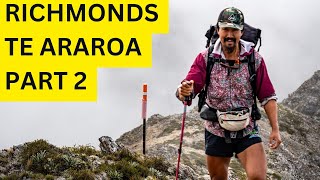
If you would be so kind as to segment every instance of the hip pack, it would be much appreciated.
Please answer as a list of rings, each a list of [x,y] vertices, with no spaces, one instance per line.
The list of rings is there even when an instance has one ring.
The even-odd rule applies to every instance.
[[[251,118],[252,111],[251,108],[245,108],[247,107],[239,108],[229,111],[220,111],[210,107],[206,104],[202,107],[202,108],[200,112],[200,116],[202,119],[214,122],[219,122],[220,126],[225,129],[229,131],[239,131],[245,128],[249,125]]]
[[[249,124],[251,117],[250,119],[251,112],[250,114],[250,109],[246,108],[241,109],[243,110],[222,111],[217,110],[217,113],[218,121],[221,127],[229,131],[238,131],[243,129],[247,127]]]

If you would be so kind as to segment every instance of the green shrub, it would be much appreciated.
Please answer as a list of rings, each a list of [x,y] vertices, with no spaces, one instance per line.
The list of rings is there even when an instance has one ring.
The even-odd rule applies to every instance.
[[[42,150],[44,151],[36,152],[38,153],[32,155],[29,160],[26,167],[28,167],[25,169],[29,170],[34,171],[32,172],[47,174],[48,172],[46,168],[45,167],[46,164],[48,164],[47,153],[46,155],[46,150]]]
[[[143,166],[150,168],[153,168],[162,172],[168,172],[169,164],[169,163],[165,161],[163,157],[149,157],[145,159],[143,163]]]
[[[137,154],[136,153],[132,153],[128,150],[127,149],[123,149],[121,150],[120,150],[112,154],[108,157],[112,157],[110,158],[115,161],[125,160],[129,162],[130,161],[139,161],[139,158]]]
[[[46,175],[45,178],[47,180],[54,180],[55,179],[53,175]]]
[[[13,173],[5,177],[3,177],[3,180],[15,180],[20,179],[20,175],[17,173]]]
[[[87,163],[78,157],[71,155],[61,154],[63,155],[59,155],[54,158],[54,163],[57,170],[57,171],[61,171],[60,172],[68,169],[73,170],[83,170],[88,168],[88,167]]]
[[[89,170],[88,169],[84,170],[76,171],[71,171],[70,173],[73,179],[76,180],[93,180],[95,179],[95,175]]]
[[[108,169],[108,165],[103,163],[103,164],[100,165],[95,169],[92,171],[96,174],[98,174],[102,172],[106,172]]]
[[[125,160],[120,160],[122,161],[118,161],[111,165],[110,165],[112,169],[113,169],[123,174],[123,179],[141,179],[141,177],[147,177],[149,173],[149,170],[145,167],[144,167],[140,164],[139,163],[135,164],[131,162],[129,162]]]
[[[67,148],[73,153],[80,154],[84,154],[88,156],[94,155],[99,156],[101,156],[101,152],[96,150],[93,146],[85,145],[79,145],[81,146],[76,146],[72,148]]]
[[[123,174],[122,173],[117,171],[118,170],[109,170],[108,169],[107,174],[110,179],[111,180],[122,180],[123,178]]]
[[[25,179],[43,179],[44,177],[44,175],[37,173],[33,173],[29,171],[23,171],[19,173],[16,172],[9,175],[5,177],[1,178],[0,179],[3,180],[15,180],[22,179],[20,180]]]
[[[5,166],[7,165],[9,161],[8,162],[8,158],[0,156],[0,165]]]
[[[54,157],[59,153],[59,149],[56,147],[48,143],[47,141],[40,139],[41,140],[36,140],[32,142],[28,143],[25,144],[24,148],[23,148],[20,156],[21,156],[22,163],[26,168],[26,170],[28,170],[32,171],[36,173],[48,174],[49,170],[44,167],[46,167],[45,165],[49,163],[48,160],[49,159]]]
[[[149,172],[151,173],[152,177],[156,178],[154,179],[159,179],[163,180],[166,179],[163,173],[158,170],[153,168],[149,168]]]
[[[25,144],[22,149],[20,156],[21,162],[26,171],[21,173],[12,174],[3,178],[8,180],[13,179],[21,179],[25,178],[30,179],[44,179],[51,180],[58,176],[63,176],[68,179],[83,180],[88,180],[95,179],[95,174],[98,174],[102,172],[107,172],[108,178],[116,180],[118,179],[137,180],[144,179],[148,176],[163,180],[166,174],[169,164],[165,162],[163,158],[153,157],[143,157],[139,154],[133,153],[126,149],[123,149],[113,153],[102,156],[102,153],[89,146],[81,146],[70,148],[58,148],[48,143],[47,141],[40,139]],[[94,169],[88,156],[95,155],[109,162],[112,160],[110,164],[104,163],[95,168]],[[0,155],[0,165],[8,163],[8,158]]]

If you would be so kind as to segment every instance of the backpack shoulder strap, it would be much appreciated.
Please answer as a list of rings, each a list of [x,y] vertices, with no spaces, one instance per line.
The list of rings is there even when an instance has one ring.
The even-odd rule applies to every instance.
[[[248,60],[248,66],[250,77],[250,83],[253,91],[252,94],[254,102],[253,106],[252,107],[252,111],[251,116],[254,121],[254,125],[256,128],[256,124],[255,121],[261,119],[261,114],[257,106],[257,102],[256,97],[257,97],[256,90],[256,78],[255,61],[255,51],[253,51],[250,56]]]
[[[211,45],[208,49],[207,55],[205,60],[206,66],[206,72],[205,85],[202,89],[198,96],[199,97],[198,102],[198,112],[200,112],[202,108],[205,103],[205,101],[207,97],[207,91],[210,81],[210,75],[215,61],[214,60],[212,52],[213,52],[214,46],[215,45]]]
[[[253,94],[255,94],[255,89],[256,91],[255,84],[256,77],[255,64],[255,53],[254,50],[248,58],[248,68],[250,76],[250,81],[253,91],[254,91]]]
[[[210,82],[210,78],[211,72],[215,62],[213,56],[212,51],[213,53],[214,45],[211,45],[208,50],[208,53],[206,61],[206,77],[205,92],[205,97],[207,94],[207,90]]]

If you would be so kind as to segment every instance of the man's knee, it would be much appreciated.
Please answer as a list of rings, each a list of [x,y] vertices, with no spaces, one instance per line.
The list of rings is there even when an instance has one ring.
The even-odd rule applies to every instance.
[[[248,180],[266,180],[266,173],[264,172],[256,172],[252,171],[254,172],[248,172],[247,174]]]
[[[228,174],[228,168],[226,168],[222,166],[223,167],[217,168],[210,168],[208,169],[209,171],[209,175],[210,173],[211,180],[227,180]]]
[[[207,161],[208,169],[210,176],[212,180],[227,180],[228,172],[228,166],[230,162],[230,158],[228,157],[221,157],[207,156]]]
[[[227,174],[221,175],[222,174],[218,174],[214,175],[210,175],[211,180],[227,180],[228,176]]]

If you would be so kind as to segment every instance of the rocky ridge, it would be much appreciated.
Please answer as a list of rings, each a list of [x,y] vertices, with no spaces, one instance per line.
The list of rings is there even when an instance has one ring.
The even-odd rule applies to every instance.
[[[159,179],[170,179],[174,178],[175,170],[175,164],[171,164],[158,157],[144,156],[131,152],[123,146],[116,144],[110,137],[104,136],[99,138],[101,151],[97,150],[93,147],[89,146],[67,147],[59,148],[42,139],[29,142],[0,151],[0,180],[14,180],[21,179],[25,180],[42,179],[51,180],[55,179],[60,180],[66,180],[70,179],[81,180],[101,180],[144,179],[148,180]],[[188,167],[182,166],[181,170],[181,178],[189,177],[189,171]]]
[[[281,131],[281,136],[284,143],[276,150],[270,150],[268,147],[268,136],[271,129],[264,113],[262,120],[258,122],[260,127],[266,153],[268,160],[268,179],[310,179],[320,176],[320,155],[318,151],[320,147],[318,140],[320,137],[319,133],[308,133],[311,132],[316,132],[320,126],[320,122],[305,115],[279,104],[279,124]],[[180,131],[182,114],[176,114],[165,117],[160,115],[153,115],[148,119],[147,132],[147,154],[151,155],[162,156],[172,163],[176,163],[177,159],[177,150],[179,146]],[[182,154],[182,163],[190,167],[194,170],[194,175],[188,179],[210,179],[206,167],[206,162],[204,154],[204,130],[203,121],[198,117],[198,113],[193,109],[187,113]],[[133,130],[124,134],[116,142],[124,144],[125,147],[137,152],[142,152],[142,148],[141,133],[142,127],[138,127]],[[238,160],[233,158],[230,165],[229,171],[230,175],[230,179],[246,179],[245,173]]]
[[[263,109],[261,109],[263,115],[262,119],[258,122],[268,160],[268,179],[308,179],[313,180],[320,176],[320,142],[319,144],[320,134],[317,132],[320,127],[319,115],[320,99],[320,71],[317,71],[314,76],[301,85],[298,90],[293,93],[286,99],[278,105],[279,113],[279,123],[280,131],[283,143],[278,149],[273,151],[268,148],[268,137],[271,129]],[[151,155],[163,156],[172,163],[176,163],[177,159],[177,150],[179,146],[181,122],[182,114],[169,115],[165,117],[157,114],[150,117],[147,122],[147,153]],[[204,154],[204,127],[203,122],[199,117],[198,113],[194,108],[187,113],[186,123],[185,125],[182,158],[182,163],[189,166],[194,170],[194,175],[188,179],[210,179],[206,167],[206,162]],[[142,126],[140,126],[122,135],[116,142],[120,143],[132,150],[138,152],[142,152],[142,143],[141,139]],[[230,179],[246,179],[245,171],[241,166],[238,160],[233,158],[229,169]]]
[[[320,120],[320,70],[317,70],[311,78],[306,81],[294,92],[288,95],[288,96],[289,97],[282,101],[284,105],[289,107],[294,110]]]

